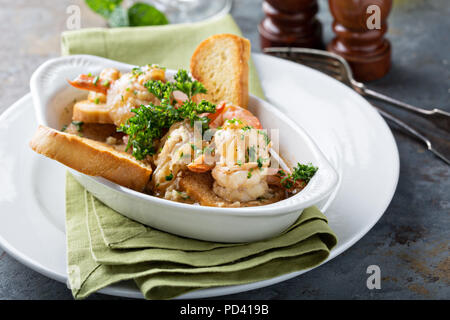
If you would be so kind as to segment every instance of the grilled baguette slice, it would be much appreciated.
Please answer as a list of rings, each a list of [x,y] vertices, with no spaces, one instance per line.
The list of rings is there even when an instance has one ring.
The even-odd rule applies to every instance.
[[[115,139],[116,143],[123,141],[124,134],[120,132],[117,132],[116,125],[112,124],[83,123],[79,125],[75,125],[71,122],[63,131],[70,134],[78,135],[82,134],[83,137],[89,139],[102,142],[106,142],[109,137]]]
[[[205,99],[217,104],[222,101],[226,101],[232,104],[245,108],[247,108],[249,96],[248,91],[248,82],[249,72],[248,61],[250,57],[250,44],[249,40],[230,34],[218,34],[208,38],[201,43],[194,52],[191,58],[190,67],[192,76],[202,83],[208,91],[206,94],[195,95],[194,99],[198,101]]]
[[[61,132],[45,126],[40,125],[30,143],[30,147],[37,153],[44,155],[78,171],[91,176],[99,176],[114,182],[125,187],[139,191],[143,191],[151,177],[152,169],[149,165],[137,160],[127,153],[115,149],[105,143],[85,138],[72,134]]]
[[[73,114],[72,119],[75,121],[80,121],[86,123],[93,123],[112,124],[114,123],[109,114],[109,108],[104,104],[97,104],[88,100],[84,100],[76,103],[73,108]]]

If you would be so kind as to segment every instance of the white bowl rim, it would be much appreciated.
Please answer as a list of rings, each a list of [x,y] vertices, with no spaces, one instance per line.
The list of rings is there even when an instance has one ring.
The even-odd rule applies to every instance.
[[[338,181],[338,174],[328,161],[319,148],[307,132],[283,113],[279,111],[278,115],[283,121],[291,126],[302,138],[307,140],[313,153],[321,164],[313,164],[319,167],[318,172],[326,170],[330,177],[328,185],[322,189],[318,195],[306,201],[299,201],[292,203],[296,196],[308,191],[309,184],[300,192],[296,195],[273,204],[251,207],[215,207],[187,204],[161,198],[133,190],[119,185],[101,177],[96,177],[87,175],[69,168],[69,171],[83,175],[92,180],[107,187],[113,191],[124,193],[129,196],[139,198],[150,203],[152,202],[163,205],[198,213],[202,213],[232,216],[252,216],[256,217],[267,216],[277,216],[286,214],[290,214],[293,210],[298,210],[312,206],[322,200],[334,190]],[[49,59],[38,67],[30,79],[30,87],[35,109],[36,117],[39,124],[48,125],[45,116],[45,107],[40,99],[39,88],[39,80],[42,73],[54,64],[68,62],[74,59],[87,59],[93,61],[97,60],[101,64],[109,63],[114,64],[116,68],[130,69],[136,66],[101,57],[89,55],[72,55]],[[272,104],[251,94],[249,98],[255,100],[259,103],[264,104],[274,111],[278,110]],[[170,73],[174,73],[174,70],[166,69]]]

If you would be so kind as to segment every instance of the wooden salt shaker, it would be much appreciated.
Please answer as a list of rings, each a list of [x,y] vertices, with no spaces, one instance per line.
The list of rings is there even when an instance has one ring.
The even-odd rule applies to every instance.
[[[329,6],[334,19],[332,28],[336,35],[327,48],[330,51],[340,55],[345,58],[351,67],[355,78],[360,81],[370,81],[383,77],[388,71],[390,67],[391,55],[391,46],[389,41],[384,38],[387,28],[387,18],[391,9],[392,4],[392,0],[355,0],[351,1],[343,0],[329,0]]]
[[[316,14],[318,10],[317,0],[264,0],[262,7],[266,16],[258,26],[262,48],[278,46],[306,47],[311,48],[323,48],[322,35],[322,28],[320,23],[316,18]]]

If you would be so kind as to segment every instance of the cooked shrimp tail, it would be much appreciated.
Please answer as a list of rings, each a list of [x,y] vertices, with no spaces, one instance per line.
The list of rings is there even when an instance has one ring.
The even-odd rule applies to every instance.
[[[236,119],[242,122],[243,126],[247,125],[252,127],[256,129],[262,129],[259,119],[246,109],[239,107],[240,106],[228,105],[223,102],[216,107],[216,112],[208,115],[208,117],[211,121],[210,122],[210,128],[216,128],[222,126],[226,120],[231,120]]]
[[[216,164],[209,164],[205,163],[205,156],[203,153],[202,155],[198,157],[191,163],[187,165],[188,170],[197,173],[201,173],[209,171],[213,169],[215,165]]]
[[[210,170],[214,167],[206,164],[201,164],[191,163],[186,167],[190,170],[189,171],[197,173],[201,173],[210,171]]]
[[[97,76],[91,76],[83,74],[81,74],[72,81],[68,80],[69,84],[70,84],[74,87],[79,89],[98,92],[99,93],[106,94],[108,89],[110,85],[110,81],[102,79]]]

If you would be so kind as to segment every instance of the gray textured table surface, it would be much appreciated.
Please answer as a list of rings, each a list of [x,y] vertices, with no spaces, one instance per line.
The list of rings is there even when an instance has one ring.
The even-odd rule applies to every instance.
[[[392,202],[382,218],[368,234],[350,249],[333,260],[309,273],[282,283],[261,289],[225,297],[237,299],[450,299],[449,219],[450,215],[450,168],[425,150],[424,146],[397,130],[393,130],[400,153],[401,168],[399,184]],[[385,78],[369,84],[370,87],[422,107],[440,107],[450,112],[450,2],[446,0],[397,0],[391,13],[389,37],[393,45],[392,69]],[[82,8],[82,27],[104,26],[103,20],[87,10],[80,1],[60,0],[24,0],[14,1],[0,0],[0,97],[0,113],[29,91],[28,84],[29,78],[36,67],[47,59],[59,55],[59,35],[66,27],[66,7],[77,2]],[[22,265],[0,249],[0,299],[73,299],[65,285],[47,278]],[[259,41],[256,26],[262,17],[261,0],[237,0],[234,5],[232,13],[243,32],[252,42],[254,51],[259,51]],[[366,286],[366,267],[373,264],[380,266],[382,278],[380,290],[368,290]],[[324,26],[324,36],[326,43],[332,38],[331,19],[326,1],[320,1],[321,7],[319,17]],[[429,131],[428,124],[404,112],[389,109],[394,113]],[[114,298],[96,293],[89,299],[109,299]]]

